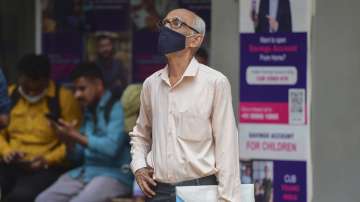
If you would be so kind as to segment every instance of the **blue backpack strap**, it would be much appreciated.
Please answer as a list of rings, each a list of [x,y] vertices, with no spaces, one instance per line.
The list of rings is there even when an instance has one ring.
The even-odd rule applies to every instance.
[[[111,97],[107,102],[105,106],[104,117],[106,123],[108,123],[110,118],[111,111],[113,107],[114,104],[118,101],[120,102],[119,98],[116,96],[111,96]]]

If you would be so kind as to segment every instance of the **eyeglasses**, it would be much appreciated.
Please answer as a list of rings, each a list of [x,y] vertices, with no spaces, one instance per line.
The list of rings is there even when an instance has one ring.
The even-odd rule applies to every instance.
[[[172,29],[178,29],[182,27],[182,26],[186,26],[187,27],[196,33],[199,34],[200,32],[194,28],[190,26],[184,22],[180,19],[176,17],[173,17],[175,18],[161,20],[158,22],[158,26],[161,27],[166,26],[168,23]]]

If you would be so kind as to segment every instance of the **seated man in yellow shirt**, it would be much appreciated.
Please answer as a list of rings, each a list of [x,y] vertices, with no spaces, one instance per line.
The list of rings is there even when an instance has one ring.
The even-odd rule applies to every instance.
[[[64,172],[65,166],[66,147],[58,137],[50,123],[46,114],[52,114],[52,117],[61,118],[70,122],[76,121],[80,124],[81,109],[77,102],[70,91],[56,84],[50,80],[50,74],[51,70],[49,61],[47,57],[42,55],[28,54],[21,59],[18,65],[18,85],[9,87],[9,93],[12,103],[10,114],[10,122],[8,126],[0,132],[0,185],[4,201],[14,202],[27,201],[33,201],[38,194],[50,185]]]

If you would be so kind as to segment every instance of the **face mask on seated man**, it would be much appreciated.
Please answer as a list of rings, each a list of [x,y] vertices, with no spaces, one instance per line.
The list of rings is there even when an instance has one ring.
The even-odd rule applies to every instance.
[[[69,121],[80,121],[81,113],[81,109],[74,97],[70,91],[56,84],[50,78],[51,67],[49,59],[44,55],[28,54],[21,58],[17,67],[17,84],[9,87],[9,96],[11,101],[9,117],[9,123],[5,129],[0,131],[0,156],[2,161],[0,161],[0,186],[2,189],[2,195],[5,201],[34,201],[35,197],[52,183],[66,168],[66,161],[65,163],[66,151],[65,146],[56,133],[55,129],[50,123],[46,114],[53,114],[56,119],[63,119]]]

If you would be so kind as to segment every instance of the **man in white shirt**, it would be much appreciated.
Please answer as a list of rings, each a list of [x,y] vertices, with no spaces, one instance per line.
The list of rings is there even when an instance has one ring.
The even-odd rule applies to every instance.
[[[159,51],[167,57],[167,66],[145,79],[141,96],[141,104],[140,113],[136,125],[131,133],[132,157],[131,167],[135,175],[137,182],[147,197],[147,201],[175,201],[175,186],[218,185],[218,201],[240,202],[240,189],[238,134],[233,110],[230,85],[226,77],[219,72],[205,65],[199,63],[194,57],[202,42],[205,34],[205,23],[201,18],[191,11],[184,9],[174,9],[160,23],[160,32],[158,44]]]

